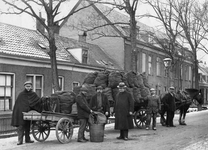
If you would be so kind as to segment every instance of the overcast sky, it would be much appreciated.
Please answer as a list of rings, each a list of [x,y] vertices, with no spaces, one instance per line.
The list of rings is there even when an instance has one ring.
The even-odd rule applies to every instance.
[[[36,26],[36,20],[27,14],[23,13],[25,14],[17,15],[0,15],[0,22],[11,24],[13,25],[22,27],[35,30]],[[137,14],[141,14],[139,15],[146,13],[154,13],[150,7],[146,5],[139,3],[138,9],[137,10]],[[144,18],[140,19],[140,23],[141,22],[148,25],[149,26],[154,27],[159,25],[159,23],[151,18]],[[77,0],[71,0],[71,2],[64,5],[65,6],[60,9],[64,11],[62,12],[68,12],[69,9],[73,7]],[[207,61],[208,59],[208,55],[202,52],[199,52],[198,55],[198,59],[205,61]],[[6,8],[3,2],[0,0],[0,10],[5,10]],[[37,14],[40,10],[41,12],[41,9],[37,9]],[[44,17],[44,13],[42,13],[43,18]],[[62,14],[60,14],[60,17],[64,15]]]

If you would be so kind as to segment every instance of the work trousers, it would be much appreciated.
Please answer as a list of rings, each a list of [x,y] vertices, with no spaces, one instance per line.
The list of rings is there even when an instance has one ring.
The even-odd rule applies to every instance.
[[[173,126],[173,120],[175,112],[173,111],[167,111],[166,125],[169,126]]]
[[[157,113],[149,113],[147,114],[146,127],[150,127],[151,121],[151,117],[153,121],[152,124],[152,128],[156,127],[156,121]]]
[[[30,140],[30,135],[29,137],[30,131],[30,121],[24,121],[24,124],[17,127],[18,141],[18,143],[23,143],[23,138],[25,134],[25,142],[31,141]]]
[[[85,137],[84,133],[87,125],[88,119],[86,118],[84,119],[79,119],[80,126],[78,132],[78,140],[82,140],[86,138]]]

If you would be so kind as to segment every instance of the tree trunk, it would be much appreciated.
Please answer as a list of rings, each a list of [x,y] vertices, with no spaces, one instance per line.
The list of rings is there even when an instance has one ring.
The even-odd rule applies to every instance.
[[[195,88],[198,89],[199,89],[199,81],[198,68],[198,64],[197,57],[196,50],[194,50],[194,61],[195,59],[194,63],[194,67],[195,81]]]
[[[130,15],[130,32],[131,48],[131,61],[132,59],[131,64],[132,64],[131,68],[133,72],[134,71],[136,74],[137,72],[137,57],[138,51],[136,46],[137,40],[136,38],[137,34],[136,22],[135,18],[135,14],[133,11]]]
[[[52,87],[54,90],[55,91],[59,91],[60,89],[58,81],[58,71],[57,67],[56,52],[57,48],[55,42],[55,36],[53,28],[52,28],[50,29],[49,30],[49,45],[50,49],[49,54],[51,62],[51,67],[52,83]]]

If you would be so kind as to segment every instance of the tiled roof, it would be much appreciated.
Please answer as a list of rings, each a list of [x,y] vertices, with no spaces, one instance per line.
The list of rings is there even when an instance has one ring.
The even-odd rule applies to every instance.
[[[18,27],[2,23],[0,23],[0,53],[10,54],[15,55],[32,57],[37,58],[42,58],[49,59],[49,57],[47,53],[49,46],[48,48],[48,43],[46,39],[38,32],[36,31]],[[63,48],[63,47],[59,41],[56,42],[58,48],[57,53],[57,60],[66,61],[76,61],[73,57],[68,54]],[[44,48],[39,45],[43,45],[46,47]]]
[[[2,53],[20,56],[24,56],[28,57],[35,58],[49,59],[49,55],[47,53],[49,49],[48,41],[38,32],[34,30],[27,29],[15,26],[2,23],[0,23],[0,53]],[[101,59],[109,64],[114,64],[111,66],[107,66],[113,69],[120,69],[118,65],[116,65],[114,61],[107,56],[98,46],[86,43],[81,43],[75,40],[64,37],[58,36],[56,36],[56,43],[57,49],[56,53],[57,57],[57,60],[70,62],[75,63],[80,63],[79,61],[74,58],[72,54],[65,49],[70,48],[78,48],[87,47],[89,52],[87,65],[97,66],[102,67],[108,67],[102,63],[100,63]]]
[[[102,67],[105,67],[113,69],[120,69],[118,70],[122,69],[116,64],[117,63],[106,54],[104,52],[99,46],[92,44],[91,44],[84,42],[80,42],[76,40],[72,39],[70,39],[69,42],[71,46],[71,47],[68,48],[78,48],[83,47],[88,49],[88,63],[86,64],[90,65],[94,65]],[[65,39],[67,38],[61,37],[58,38]],[[61,41],[63,41],[62,39]]]
[[[130,18],[127,15],[115,10],[116,9],[113,9],[105,5],[101,4],[97,4],[99,3],[95,4],[95,5],[104,15],[105,16],[113,23],[119,22],[124,23],[129,23]],[[137,24],[137,25],[140,29],[140,31],[143,31],[155,33],[154,29],[151,27],[141,22],[137,19],[136,18]],[[117,24],[119,25],[115,25],[124,35],[130,33],[125,33],[127,32],[122,29],[122,26],[129,26],[127,25]],[[157,34],[161,34],[159,31]]]

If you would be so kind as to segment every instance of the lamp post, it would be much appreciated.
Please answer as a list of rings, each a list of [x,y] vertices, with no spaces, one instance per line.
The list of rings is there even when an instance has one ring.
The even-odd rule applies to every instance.
[[[171,63],[172,59],[170,58],[167,58],[163,59],[163,60],[165,67],[165,68],[167,75],[167,88],[171,85],[169,85],[170,71]]]

